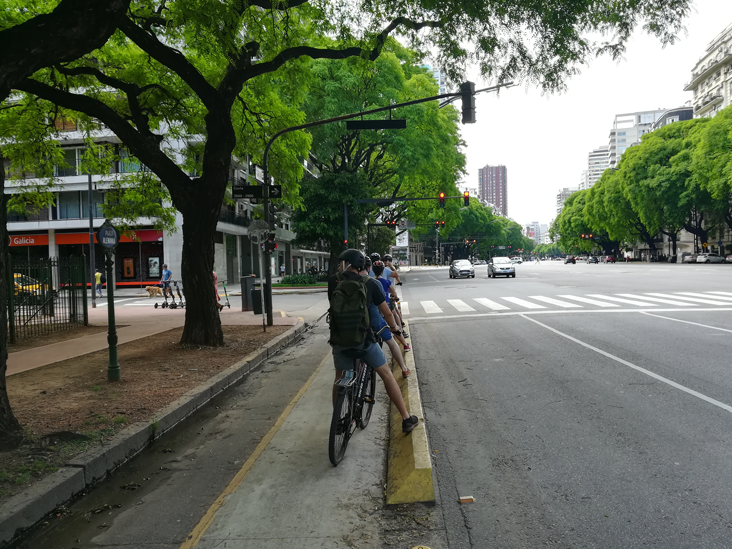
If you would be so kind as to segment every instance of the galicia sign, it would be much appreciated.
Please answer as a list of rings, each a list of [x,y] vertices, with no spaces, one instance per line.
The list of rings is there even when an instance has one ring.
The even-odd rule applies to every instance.
[[[48,245],[48,235],[9,235],[9,246],[33,246]]]

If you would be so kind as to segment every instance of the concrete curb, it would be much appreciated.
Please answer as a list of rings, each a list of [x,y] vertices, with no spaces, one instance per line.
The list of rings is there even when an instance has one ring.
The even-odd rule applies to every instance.
[[[135,456],[153,442],[208,402],[260,366],[262,362],[299,338],[306,326],[300,318],[297,324],[258,350],[250,354],[235,364],[211,378],[202,385],[190,391],[158,412],[152,423],[138,422],[124,429],[103,445],[78,455],[57,471],[26,491],[12,498],[0,507],[0,548],[6,547],[14,538],[43,519],[47,515],[88,488],[102,481],[114,470]]]
[[[386,503],[390,505],[408,503],[435,503],[435,493],[431,457],[421,401],[416,367],[414,359],[414,351],[404,354],[405,363],[411,374],[406,378],[402,378],[400,366],[392,358],[392,370],[399,384],[406,405],[410,413],[418,417],[421,423],[408,435],[403,434],[401,430],[402,418],[395,405],[391,403],[390,414],[390,443],[388,457],[388,465],[386,495]]]

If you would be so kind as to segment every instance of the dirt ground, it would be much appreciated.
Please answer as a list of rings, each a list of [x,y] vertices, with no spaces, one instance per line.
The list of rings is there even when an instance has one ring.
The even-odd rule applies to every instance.
[[[107,382],[108,351],[104,350],[7,377],[8,392],[12,408],[26,432],[27,443],[13,451],[0,453],[0,504],[58,468],[71,457],[99,443],[131,423],[153,420],[157,412],[184,394],[235,363],[290,328],[290,326],[272,326],[263,334],[261,326],[223,326],[226,346],[220,348],[200,347],[184,347],[179,345],[182,327],[118,346],[118,356],[122,377],[121,382]]]
[[[42,345],[48,345],[71,339],[83,337],[104,331],[109,328],[105,325],[89,325],[71,329],[58,331],[54,333],[33,337],[21,338],[14,344],[8,344],[8,350],[10,353],[30,349]],[[118,329],[127,325],[117,325]]]

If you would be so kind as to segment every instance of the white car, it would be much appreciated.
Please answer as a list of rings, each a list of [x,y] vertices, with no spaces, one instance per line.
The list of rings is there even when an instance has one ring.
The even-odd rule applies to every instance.
[[[522,260],[523,261],[521,257],[514,257],[510,258],[511,262],[514,263],[522,264]]]
[[[725,258],[716,253],[703,253],[699,254],[696,260],[697,263],[721,263],[725,262]]]

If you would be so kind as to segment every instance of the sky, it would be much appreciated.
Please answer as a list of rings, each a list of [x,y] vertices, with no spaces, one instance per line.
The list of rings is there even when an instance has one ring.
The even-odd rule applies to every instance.
[[[505,90],[499,94],[480,94],[476,96],[476,124],[461,126],[467,160],[465,186],[477,188],[479,168],[488,165],[506,165],[508,174],[508,216],[523,225],[533,221],[548,223],[556,216],[556,192],[563,187],[577,187],[583,170],[587,169],[587,156],[590,151],[607,143],[615,114],[683,106],[693,95],[682,90],[690,78],[692,68],[704,53],[709,42],[732,22],[732,2],[716,0],[697,0],[685,24],[686,31],[673,46],[662,47],[658,40],[637,29],[628,45],[624,58],[617,62],[607,57],[595,58],[567,83],[567,90],[561,94],[542,95],[539,89],[522,85]],[[477,70],[471,79],[478,89],[492,84],[478,78]]]

